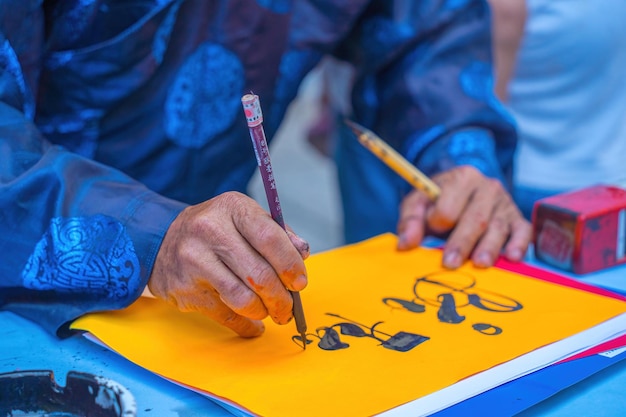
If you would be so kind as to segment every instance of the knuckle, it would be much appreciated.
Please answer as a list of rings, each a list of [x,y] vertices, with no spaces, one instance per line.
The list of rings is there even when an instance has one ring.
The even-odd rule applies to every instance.
[[[500,194],[505,194],[505,190],[502,184],[499,180],[492,178],[486,178],[487,186],[492,192],[492,193],[497,195]]]
[[[197,262],[197,251],[195,245],[191,239],[182,239],[179,243],[176,248],[176,257],[180,265],[195,265]]]
[[[195,216],[191,218],[187,225],[190,232],[196,236],[210,236],[217,239],[221,239],[223,237],[224,233],[220,222],[214,220],[213,216],[208,213],[202,213],[201,215]]]
[[[193,312],[197,309],[188,306],[185,304],[177,304],[176,306],[179,311],[185,313]]]
[[[256,226],[256,234],[259,240],[264,243],[271,247],[275,247],[279,246],[280,241],[279,238],[285,237],[276,233],[276,229],[273,223],[269,222],[266,222]]]
[[[214,198],[218,211],[224,213],[231,218],[240,217],[245,217],[247,214],[250,199],[246,196],[236,191],[227,191]]]
[[[412,222],[423,223],[426,216],[423,210],[414,210],[402,212],[399,220],[398,225],[405,226],[407,223]]]
[[[531,223],[526,220],[525,218],[521,217],[519,217],[514,221],[512,225],[512,229],[518,234],[522,236],[527,236],[530,238],[532,235],[533,228]]]
[[[510,225],[508,221],[501,217],[497,216],[492,219],[490,225],[490,229],[491,229],[499,233],[508,233],[510,229]]]
[[[258,306],[257,297],[253,292],[248,290],[241,285],[233,286],[228,290],[228,296],[222,295],[222,299],[225,303],[228,306],[236,313],[250,318],[261,319],[266,316],[266,312]]]
[[[467,178],[468,180],[472,180],[482,175],[478,169],[473,166],[469,165],[462,165],[458,167],[458,172],[463,178]]]
[[[229,328],[234,329],[238,328],[239,323],[242,317],[234,311],[230,310],[226,310],[216,318],[216,321]]]
[[[419,190],[413,190],[401,201],[401,207],[406,209],[418,207],[423,205],[429,201],[427,196]]]
[[[244,194],[234,191],[226,191],[219,196],[221,203],[229,206],[229,207],[233,206],[235,207],[240,206],[245,198]]]
[[[185,297],[171,297],[167,300],[174,305],[179,311],[184,312],[191,312],[198,310],[197,304],[189,300]]]
[[[436,211],[433,213],[432,220],[433,224],[441,227],[448,228],[452,227],[455,223],[455,217],[453,212],[450,208],[446,207],[438,207]]]
[[[489,226],[489,221],[488,214],[483,211],[475,211],[470,217],[470,223],[473,227],[475,231],[482,234]]]
[[[251,271],[250,275],[256,284],[256,287],[260,289],[265,288],[276,279],[277,275],[273,268],[268,264],[264,262],[259,262]]]

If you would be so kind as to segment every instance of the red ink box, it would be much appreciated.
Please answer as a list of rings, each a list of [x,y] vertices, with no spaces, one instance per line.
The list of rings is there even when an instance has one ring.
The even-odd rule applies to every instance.
[[[532,217],[535,255],[537,259],[552,266],[579,274],[583,274],[626,263],[626,189],[608,185],[598,185],[541,199],[535,203]]]

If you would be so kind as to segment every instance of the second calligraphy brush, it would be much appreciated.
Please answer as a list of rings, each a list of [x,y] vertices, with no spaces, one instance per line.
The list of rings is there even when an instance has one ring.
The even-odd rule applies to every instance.
[[[253,94],[246,94],[241,99],[246,117],[258,164],[268,203],[271,216],[282,228],[286,230],[272,169],[268,146],[264,131],[262,124],[263,120],[259,97]],[[306,333],[307,327],[300,295],[298,291],[290,291],[293,299],[293,313],[297,329],[302,339],[303,349],[306,349]]]
[[[433,201],[437,199],[441,192],[439,186],[396,151],[373,132],[358,124],[349,120],[344,121],[352,130],[361,144],[376,156],[389,167],[413,186],[423,192]]]

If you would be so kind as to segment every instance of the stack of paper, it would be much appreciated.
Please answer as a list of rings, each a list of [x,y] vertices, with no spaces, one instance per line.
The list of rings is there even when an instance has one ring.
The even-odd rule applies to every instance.
[[[244,339],[197,313],[181,313],[161,301],[142,298],[126,310],[88,315],[75,322],[72,327],[85,330],[115,351],[148,370],[252,414],[267,416],[318,415],[364,416],[384,413],[390,415],[427,415],[622,334],[626,326],[626,301],[574,288],[574,283],[564,279],[557,283],[529,276],[530,269],[520,265],[520,273],[500,268],[478,269],[468,264],[455,271],[441,269],[441,250],[422,248],[407,252],[396,252],[396,237],[388,234],[357,244],[315,255],[306,261],[310,284],[301,294],[309,327],[309,344],[305,352],[294,341],[297,335],[295,325],[277,326],[268,320],[266,333],[260,338]]]

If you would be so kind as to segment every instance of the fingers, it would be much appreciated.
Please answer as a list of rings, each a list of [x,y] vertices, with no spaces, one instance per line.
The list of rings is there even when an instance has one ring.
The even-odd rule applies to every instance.
[[[471,166],[462,166],[434,177],[434,181],[441,185],[442,193],[428,214],[427,220],[429,229],[436,233],[444,233],[450,231],[456,226],[469,203],[472,198],[473,194],[477,188],[477,184],[484,178],[480,172]]]
[[[308,242],[297,235],[287,226],[287,234],[291,242],[298,251],[303,260],[306,260],[310,255],[310,246]]]
[[[498,181],[490,179],[486,179],[474,188],[466,207],[453,231],[450,235],[444,249],[443,260],[444,266],[448,268],[457,268],[467,259],[473,251],[473,259],[478,266],[490,266],[496,258],[500,249],[508,237],[508,226],[507,219],[503,218],[506,214],[496,209],[500,203],[504,189]],[[481,245],[474,249],[480,239]]]
[[[493,266],[504,247],[504,254],[509,260],[516,261],[522,260],[532,237],[531,225],[525,220],[500,182],[486,177],[473,167],[465,166],[445,172],[433,178],[442,188],[441,195],[435,203],[428,206],[425,212],[425,228],[440,233],[452,230],[444,247],[443,258],[444,267],[453,269],[457,268],[470,258],[476,266],[483,267]],[[424,218],[415,216],[415,222]]]
[[[506,198],[501,198],[494,211],[493,217],[485,234],[481,238],[472,255],[472,260],[477,267],[488,267],[493,265],[504,248],[504,254],[506,258],[514,262],[521,261],[531,240],[532,234],[532,229],[530,224],[523,217],[515,205],[508,197]]]
[[[253,281],[249,276],[247,280],[242,280],[237,273],[230,268],[226,259],[220,259],[216,262],[212,259],[208,259],[200,265],[200,270],[203,275],[194,286],[198,295],[187,294],[185,302],[196,305],[199,310],[205,306],[205,302],[200,298],[216,293],[221,301],[235,313],[256,320],[262,320],[270,314],[265,304],[264,297],[260,295],[254,285],[245,281]],[[288,310],[291,302],[286,290],[282,288],[284,292],[278,305]],[[233,252],[244,253],[241,249],[233,248]],[[259,256],[254,253],[248,256]],[[283,319],[288,321],[289,317]]]
[[[258,253],[263,260],[269,265],[286,288],[293,291],[301,291],[307,284],[307,273],[301,253],[295,246],[287,233],[266,214],[264,219],[260,218],[255,222],[249,222],[246,216],[240,217],[235,214],[234,221],[236,226],[241,234]],[[259,274],[267,273],[264,267],[259,267],[255,272]]]
[[[306,269],[301,255],[283,229],[257,204],[243,195],[234,195],[235,202],[231,204],[230,213],[234,230],[227,229],[218,240],[229,244],[214,245],[213,250],[220,261],[231,271],[233,276],[229,277],[224,273],[219,274],[220,280],[215,276],[211,282],[220,293],[222,300],[236,312],[252,318],[261,318],[256,313],[267,314],[278,324],[288,323],[292,318],[292,298],[287,289],[295,291],[301,291],[307,284]],[[242,282],[266,309],[261,313],[254,297],[248,297],[248,292],[237,287]],[[215,230],[212,235],[217,238]]]
[[[415,190],[408,194],[402,202],[400,209],[400,216],[397,227],[399,238],[397,249],[403,251],[412,249],[418,246],[422,241],[425,234],[426,212],[430,202],[427,196],[418,190]]]
[[[231,272],[232,278],[225,273],[219,274],[220,279],[212,279],[211,281],[220,294],[222,300],[237,313],[246,315],[248,317],[260,319],[269,315],[273,321],[279,324],[287,324],[292,318],[292,299],[281,278],[274,268],[259,252],[245,248],[234,248],[219,254],[220,259]],[[294,256],[301,261],[300,256],[291,243],[284,232],[280,229],[283,238],[294,252]],[[266,239],[267,245],[271,246],[270,239]],[[245,289],[239,288],[242,283]],[[227,285],[222,285],[224,280]]]
[[[155,295],[168,301],[183,311],[200,311],[207,313],[212,308],[229,308],[231,313],[244,316],[254,320],[264,319],[269,313],[262,299],[233,272],[224,261],[222,254],[227,247],[244,259],[259,255],[250,248],[240,236],[215,228],[208,230],[203,222],[196,224],[193,218],[196,214],[191,210],[182,214],[185,227],[191,227],[193,234],[184,228],[176,227],[181,223],[173,223],[164,240],[149,282],[149,288]],[[291,300],[285,289],[283,304],[289,304]],[[211,236],[211,245],[207,245],[206,236]],[[216,319],[220,319],[221,315],[207,314]],[[214,301],[216,297],[220,300],[219,304]]]
[[[533,231],[532,226],[529,222],[525,220],[519,211],[519,218],[512,223],[511,230],[511,236],[505,248],[505,256],[509,261],[518,262],[523,260],[529,245],[532,240],[532,235]]]
[[[260,336],[264,332],[265,326],[260,320],[254,320],[236,313],[221,300],[217,291],[213,289],[207,289],[201,292],[202,302],[193,303],[192,307],[188,309],[183,306],[179,306],[180,311],[197,311],[209,317],[218,323],[227,327],[234,331],[240,336],[248,338]]]
[[[269,315],[276,323],[283,324],[292,320],[293,300],[288,290],[301,291],[308,283],[303,259],[309,254],[308,244],[293,233],[287,234],[253,199],[238,193],[226,193],[204,203],[186,208],[173,222],[161,244],[149,282],[149,289],[155,296],[167,300],[182,310],[200,311],[246,337],[260,334],[264,329],[258,321]]]

